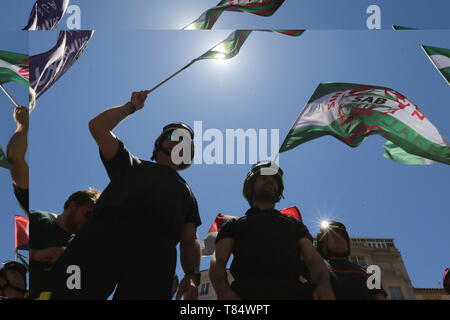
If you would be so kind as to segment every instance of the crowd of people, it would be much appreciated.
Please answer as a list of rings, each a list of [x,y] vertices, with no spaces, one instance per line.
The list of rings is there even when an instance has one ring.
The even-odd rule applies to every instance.
[[[149,91],[132,92],[131,102],[105,110],[89,122],[89,129],[100,150],[100,159],[110,179],[108,186],[101,192],[92,188],[76,191],[61,205],[61,214],[29,209],[28,165],[25,160],[29,122],[27,108],[17,106],[13,115],[18,127],[7,147],[7,158],[14,166],[11,172],[14,191],[17,199],[30,221],[29,268],[17,262],[7,262],[0,271],[0,297],[15,299],[27,298],[41,300],[81,299],[104,300],[113,295],[116,300],[135,299],[197,299],[200,280],[201,245],[196,230],[202,223],[196,198],[188,184],[178,172],[190,167],[190,161],[174,161],[172,154],[179,141],[173,138],[181,131],[184,143],[190,144],[188,160],[194,157],[194,132],[188,125],[179,122],[166,125],[155,142],[151,161],[140,159],[129,152],[123,142],[113,134],[114,128],[123,120],[143,108]],[[362,267],[350,262],[350,237],[344,224],[333,220],[316,235],[317,245],[313,246],[313,237],[301,220],[281,214],[274,206],[284,197],[283,170],[271,161],[262,161],[253,165],[243,183],[243,195],[249,204],[249,209],[242,218],[232,219],[223,225],[218,233],[209,271],[211,281],[219,300],[361,300],[383,300],[388,296],[383,289],[369,289],[366,283],[369,275]],[[67,285],[69,267],[76,265],[81,270],[80,285],[75,288]],[[184,274],[180,281],[176,274],[178,244],[181,264]],[[447,269],[442,283],[450,294],[450,274]],[[231,284],[227,275],[227,266],[233,254],[230,270],[234,280]],[[27,270],[30,286],[27,291]]]

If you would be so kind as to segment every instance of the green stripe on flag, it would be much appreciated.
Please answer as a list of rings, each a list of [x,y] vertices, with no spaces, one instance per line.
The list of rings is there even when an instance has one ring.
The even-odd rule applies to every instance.
[[[27,86],[29,85],[29,56],[22,54],[0,50],[0,84],[1,84],[13,81],[21,84]]]
[[[391,160],[404,164],[413,165],[427,165],[432,164],[435,162],[428,159],[408,153],[407,152],[390,141],[388,141],[383,145],[384,151],[384,157]]]
[[[450,49],[422,45],[422,47],[435,67],[436,67],[441,74],[450,86]]]

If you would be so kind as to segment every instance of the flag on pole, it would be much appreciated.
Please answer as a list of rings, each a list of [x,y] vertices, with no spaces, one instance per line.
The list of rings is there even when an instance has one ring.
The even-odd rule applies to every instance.
[[[450,49],[447,49],[429,46],[422,45],[422,47],[435,67],[436,67],[446,81],[449,86],[450,84]]]
[[[215,219],[210,228],[204,240],[204,244],[202,250],[202,256],[210,256],[214,253],[215,247],[215,243],[218,233],[223,225],[230,220],[237,219],[240,217],[227,215],[218,214]],[[286,216],[293,217],[297,219],[302,220],[301,214],[299,210],[296,206],[293,206],[280,210],[280,213]]]
[[[60,31],[56,46],[50,50],[41,54],[30,56],[30,86],[36,100],[57,81],[77,60],[84,50],[95,31],[88,30],[90,31]],[[33,107],[29,109],[32,111]]]
[[[16,250],[28,250],[29,238],[29,219],[25,217],[19,215],[15,215],[14,217],[15,225],[15,246]]]
[[[32,9],[27,26],[26,26],[21,30],[53,30],[57,27],[67,8],[70,0],[37,0]]]
[[[388,88],[347,83],[323,83],[319,85],[287,135],[280,149],[280,154],[308,141],[327,135],[331,135],[352,147],[358,146],[369,136],[373,134],[379,134],[396,145],[404,151],[404,155],[411,154],[450,165],[450,145],[437,129],[426,117],[419,107],[410,101],[400,93]],[[403,163],[417,163],[404,157],[392,157]]]
[[[261,16],[272,16],[278,8],[283,4],[284,0],[222,0],[214,7],[206,11],[196,20],[184,28],[182,29],[188,30],[211,29],[221,15],[225,11],[232,11],[249,13]]]
[[[24,54],[17,53],[6,51],[0,51],[0,84],[2,84],[13,81],[21,84],[25,86],[29,86],[29,56]]]
[[[394,25],[392,26],[393,30],[418,30],[415,28],[402,26],[396,25]]]
[[[232,58],[238,54],[242,46],[250,34],[251,34],[252,30],[236,30],[229,35],[228,38],[196,59],[192,60],[195,61],[206,59],[228,59]]]
[[[9,169],[13,168],[13,166],[7,159],[4,152],[0,146],[0,167],[7,168],[5,169]]]

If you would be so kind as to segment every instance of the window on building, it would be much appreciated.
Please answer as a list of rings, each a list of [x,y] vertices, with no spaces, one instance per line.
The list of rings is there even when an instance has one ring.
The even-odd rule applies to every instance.
[[[353,256],[351,258],[350,256],[350,261],[355,264],[357,264],[364,267],[367,266],[366,262],[365,257]]]
[[[405,298],[400,287],[389,287],[388,289],[390,298],[393,300],[405,300]]]
[[[209,293],[209,289],[210,283],[208,282],[209,283],[205,283],[201,284],[200,289],[200,293],[201,297],[203,295],[208,295]]]

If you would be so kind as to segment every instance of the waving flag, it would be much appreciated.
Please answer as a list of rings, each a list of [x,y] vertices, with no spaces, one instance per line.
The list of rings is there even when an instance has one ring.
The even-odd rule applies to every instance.
[[[204,246],[202,249],[202,256],[209,256],[213,254],[215,249],[215,243],[218,233],[223,225],[228,221],[233,219],[237,219],[240,217],[232,216],[228,215],[218,214],[215,219],[210,228],[204,240]],[[286,216],[290,216],[302,220],[301,214],[299,210],[296,206],[293,206],[280,210],[280,213]]]
[[[13,166],[7,159],[2,149],[0,147],[0,167],[2,167],[7,169],[11,169]]]
[[[77,60],[84,50],[95,31],[60,31],[56,46],[44,53],[36,55],[30,57],[30,86],[33,91],[32,93],[35,97],[36,100],[57,81]]]
[[[393,159],[406,163],[415,164],[415,160],[410,163],[405,155],[410,154],[450,165],[450,145],[446,140],[424,115],[420,108],[410,101],[400,93],[388,88],[347,83],[322,83],[318,87],[297,119],[280,148],[280,152],[284,152],[313,139],[327,135],[331,135],[352,147],[356,147],[363,142],[366,137],[373,134],[379,134],[387,139],[404,151],[403,157]]]
[[[251,34],[252,30],[237,30],[231,34],[225,40],[196,59],[192,61],[195,61],[205,59],[228,59],[232,58],[238,54],[242,46],[250,34]]]
[[[444,78],[449,86],[450,84],[450,49],[438,48],[439,47],[426,46],[422,45],[422,47],[430,59],[433,64],[438,70]]]
[[[15,246],[16,250],[28,250],[29,236],[29,219],[25,217],[19,215],[15,215],[14,217],[15,225]]]
[[[397,25],[393,25],[392,28],[395,30],[417,30],[416,28],[401,26]]]
[[[37,0],[32,9],[27,26],[22,29],[25,30],[53,30],[57,27],[67,8],[70,0]]]
[[[0,51],[0,84],[6,83],[12,81],[17,82],[25,86],[29,86],[29,57],[28,55],[5,51]]]
[[[272,16],[278,8],[283,4],[284,0],[222,0],[214,7],[206,11],[195,21],[182,29],[188,30],[211,29],[221,15],[225,11],[232,11],[249,13],[262,16]]]

